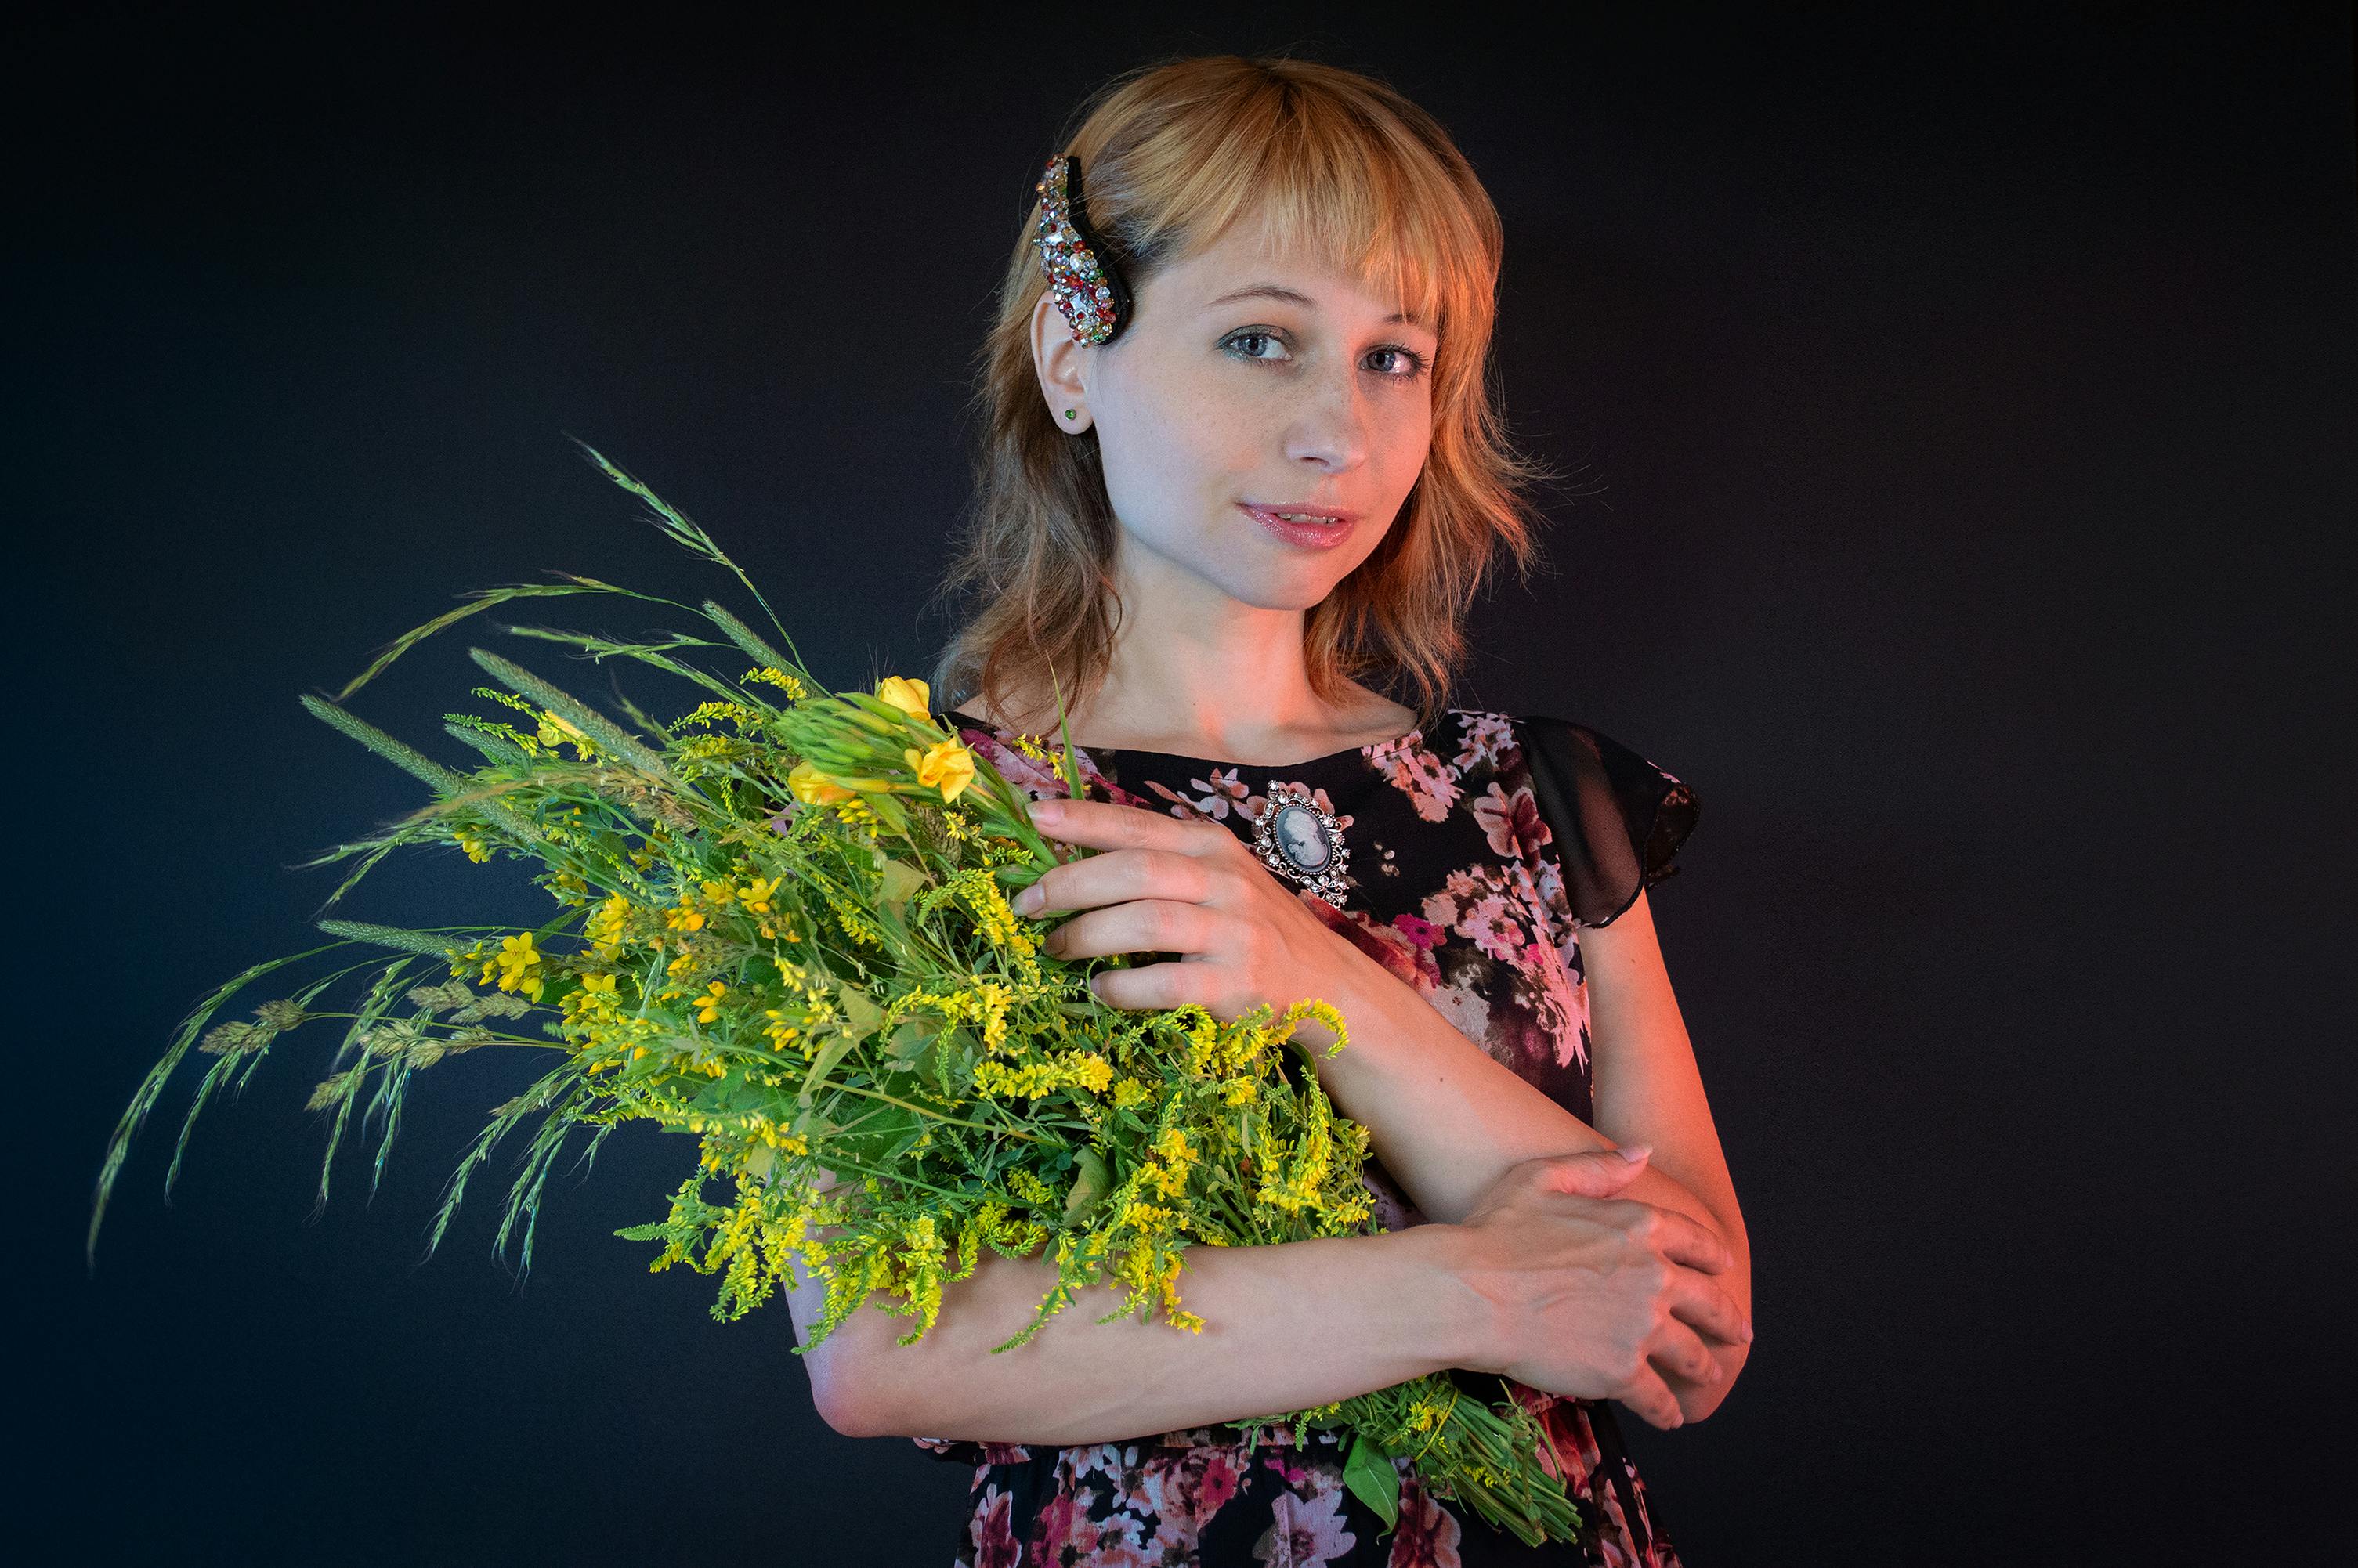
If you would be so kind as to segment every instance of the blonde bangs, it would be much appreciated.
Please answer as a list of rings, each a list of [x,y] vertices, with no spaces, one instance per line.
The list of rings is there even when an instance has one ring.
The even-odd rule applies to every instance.
[[[1500,247],[1497,216],[1468,166],[1434,124],[1428,138],[1396,113],[1405,104],[1348,73],[1302,74],[1302,62],[1274,62],[1295,70],[1231,73],[1220,90],[1188,93],[1157,115],[1132,114],[1124,97],[1152,90],[1159,71],[1115,87],[1088,117],[1072,147],[1083,165],[1092,213],[1141,275],[1244,229],[1273,254],[1298,257],[1350,276],[1438,331],[1469,329],[1487,344]],[[1188,61],[1164,71],[1223,65],[1222,61]]]

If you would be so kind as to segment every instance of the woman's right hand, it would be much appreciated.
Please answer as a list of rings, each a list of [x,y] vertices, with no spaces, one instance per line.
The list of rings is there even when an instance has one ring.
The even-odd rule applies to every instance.
[[[1505,1172],[1458,1227],[1453,1272],[1487,1303],[1493,1332],[1469,1369],[1498,1373],[1545,1391],[1578,1398],[1617,1400],[1658,1429],[1682,1424],[1682,1410],[1664,1374],[1706,1387],[1721,1371],[1711,1344],[1742,1345],[1750,1337],[1745,1314],[1711,1277],[1733,1266],[1726,1247],[1704,1226],[1678,1210],[1616,1196],[1646,1168],[1644,1146],[1526,1160]]]

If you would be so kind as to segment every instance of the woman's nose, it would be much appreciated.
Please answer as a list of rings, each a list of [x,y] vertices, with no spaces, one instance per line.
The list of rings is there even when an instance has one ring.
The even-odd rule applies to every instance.
[[[1322,381],[1297,409],[1285,438],[1287,459],[1316,466],[1325,472],[1342,472],[1363,463],[1368,456],[1368,436],[1365,408],[1357,387],[1347,379],[1339,384]]]

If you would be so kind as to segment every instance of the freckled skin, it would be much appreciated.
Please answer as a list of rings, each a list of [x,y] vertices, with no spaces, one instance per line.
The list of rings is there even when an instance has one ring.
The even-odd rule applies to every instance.
[[[1186,574],[1249,606],[1295,611],[1316,604],[1376,546],[1421,473],[1432,434],[1431,382],[1400,349],[1430,362],[1437,341],[1425,328],[1386,320],[1397,304],[1365,293],[1354,279],[1307,263],[1266,255],[1249,235],[1232,234],[1152,276],[1139,291],[1136,315],[1120,340],[1083,355],[1088,416],[1098,433],[1110,499],[1130,543],[1157,558],[1141,575]],[[1277,540],[1235,505],[1240,500],[1331,505],[1361,514],[1353,539],[1331,550],[1306,550]],[[1256,297],[1214,306],[1224,295],[1264,282],[1302,294],[1311,304]],[[1268,341],[1237,333],[1258,328]]]

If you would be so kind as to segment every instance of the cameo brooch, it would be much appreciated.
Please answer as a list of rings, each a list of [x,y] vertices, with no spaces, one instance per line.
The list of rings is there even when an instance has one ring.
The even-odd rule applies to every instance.
[[[1257,824],[1253,848],[1260,860],[1282,876],[1307,887],[1314,894],[1339,910],[1343,903],[1349,851],[1336,816],[1298,784],[1281,794],[1273,785]]]

